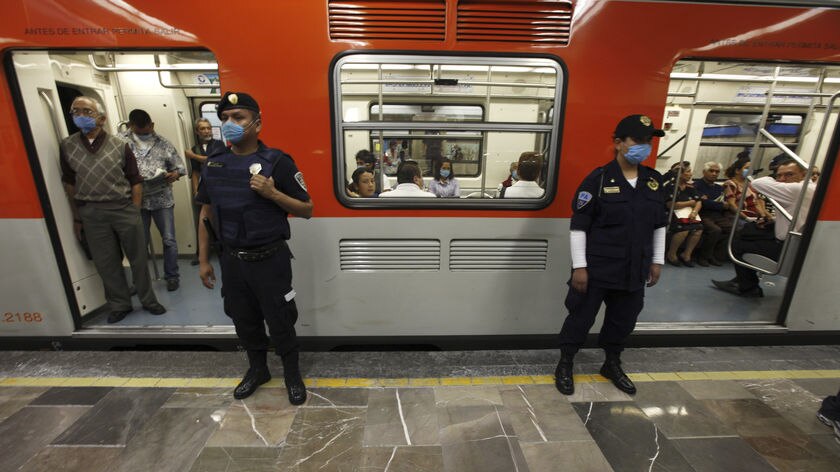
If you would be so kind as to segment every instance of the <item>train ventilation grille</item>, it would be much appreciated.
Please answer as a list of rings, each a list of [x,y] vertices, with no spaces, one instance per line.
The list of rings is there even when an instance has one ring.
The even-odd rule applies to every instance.
[[[546,270],[548,247],[548,240],[452,240],[450,244],[450,255],[449,266],[451,271],[463,271]]]
[[[440,271],[440,240],[385,239],[377,240],[340,240],[340,265],[342,271]]]
[[[522,1],[500,0],[460,0],[458,4],[457,17],[457,41],[487,41],[520,42],[554,45],[567,45],[569,41],[573,8],[572,0],[542,0]]]
[[[349,40],[370,39],[426,40],[444,41],[445,36],[445,0],[432,0],[390,1],[376,0],[342,1],[330,0],[328,4],[329,18],[329,31],[331,39],[345,39]]]

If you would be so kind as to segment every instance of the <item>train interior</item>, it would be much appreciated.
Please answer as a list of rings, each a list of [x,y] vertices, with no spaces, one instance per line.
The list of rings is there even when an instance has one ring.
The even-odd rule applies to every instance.
[[[460,183],[460,199],[438,199],[437,206],[483,205],[487,208],[536,208],[557,190],[559,169],[563,71],[555,61],[543,60],[512,62],[505,58],[361,57],[339,61],[332,72],[336,146],[334,182],[338,198],[351,208],[409,204],[359,199],[342,191],[356,167],[355,152],[368,148],[378,160],[380,184],[384,190],[396,184],[391,156],[418,161],[427,184],[432,180],[434,159],[449,158]],[[61,185],[57,142],[76,131],[66,110],[77,95],[97,95],[105,105],[109,133],[123,132],[129,111],[139,107],[149,112],[157,132],[183,151],[194,144],[193,122],[201,116],[210,119],[215,137],[222,138],[214,107],[220,91],[218,66],[212,53],[201,51],[14,51],[12,60],[37,155],[31,158],[40,171],[60,243],[80,317],[76,322],[78,336],[118,337],[133,333],[232,333],[231,321],[223,314],[220,296],[200,286],[197,267],[191,264],[196,252],[195,211],[190,178],[173,183],[181,288],[167,293],[162,272],[161,241],[154,227],[150,244],[156,293],[169,312],[163,317],[137,311],[118,325],[106,325],[101,280],[72,234],[72,215]],[[715,161],[725,170],[741,151],[751,153],[753,177],[768,175],[771,159],[782,153],[781,143],[811,166],[823,167],[838,113],[827,114],[827,97],[840,90],[840,67],[752,62],[678,61],[673,68],[662,117],[653,117],[667,132],[658,145],[655,167],[664,173],[677,162],[688,161],[698,179],[706,162]],[[808,251],[792,242],[778,263],[764,261],[763,298],[743,299],[713,289],[709,280],[734,277],[732,262],[719,267],[665,267],[659,286],[648,291],[638,329],[653,332],[736,329],[744,331],[784,329],[784,303],[791,267]],[[458,269],[458,230],[453,230],[451,240],[438,235],[436,252],[449,254],[448,263],[421,264],[425,249],[418,249],[420,274],[385,264],[367,264],[368,253],[353,245],[355,235],[374,230],[378,239],[411,239],[413,231],[398,221],[385,225],[379,217],[365,221],[347,222],[348,234],[334,236],[328,252],[306,246],[311,235],[294,220],[292,249],[301,253],[295,275],[312,253],[337,259],[325,264],[344,277],[382,277],[392,283]],[[538,280],[535,291],[563,286],[568,275],[568,221],[529,222],[525,212],[515,225],[522,244],[494,246],[513,272],[504,276]],[[510,202],[498,198],[498,185],[509,176],[510,166],[524,150],[544,155],[540,184],[547,190],[544,198]],[[506,325],[494,326],[495,333],[540,334],[559,328],[563,315],[555,302],[534,306],[541,324],[523,324],[524,333]],[[468,267],[469,281],[487,281],[494,266]],[[384,310],[388,307],[347,303],[343,320],[352,322],[354,310]],[[484,241],[500,237],[493,232],[500,221],[484,225]],[[330,269],[321,269],[310,288],[331,279]],[[827,174],[809,184],[827,186]],[[446,225],[459,225],[453,218]]]

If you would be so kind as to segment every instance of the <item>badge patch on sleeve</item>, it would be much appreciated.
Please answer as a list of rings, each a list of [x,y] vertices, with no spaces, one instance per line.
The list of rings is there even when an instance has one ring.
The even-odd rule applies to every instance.
[[[305,191],[307,191],[307,189],[306,185],[304,181],[303,175],[301,172],[297,172],[294,177],[297,182],[301,188]]]
[[[585,191],[581,191],[578,195],[577,202],[576,206],[578,210],[582,209],[585,206],[591,201],[592,197],[591,193]]]

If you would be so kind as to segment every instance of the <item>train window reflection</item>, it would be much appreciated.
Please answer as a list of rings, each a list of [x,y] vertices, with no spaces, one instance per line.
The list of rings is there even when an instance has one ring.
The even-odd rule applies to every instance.
[[[336,61],[333,72],[336,143],[336,189],[340,199],[351,206],[479,206],[492,208],[527,207],[537,208],[549,200],[554,192],[559,114],[553,112],[559,103],[563,80],[559,63],[545,58],[514,58],[351,54]],[[447,186],[446,198],[417,200],[393,199],[374,200],[360,196],[353,176],[358,168],[367,167],[376,183],[376,194],[388,192],[409,181],[406,176],[400,177],[398,170],[405,161],[417,165],[425,189],[442,196],[433,187]],[[511,166],[524,151],[544,155],[543,171],[537,182],[546,189],[543,197],[514,201],[499,199],[499,185],[511,181]],[[410,196],[422,196],[411,190]]]

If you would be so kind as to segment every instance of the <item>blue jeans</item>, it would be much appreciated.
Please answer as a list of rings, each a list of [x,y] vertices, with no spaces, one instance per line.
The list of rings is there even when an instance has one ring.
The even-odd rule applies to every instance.
[[[142,209],[141,212],[147,243],[150,241],[150,230],[151,220],[153,219],[159,231],[163,243],[164,267],[164,272],[166,280],[175,279],[179,279],[179,273],[177,261],[178,253],[177,244],[175,236],[174,211],[174,207],[151,210]]]

